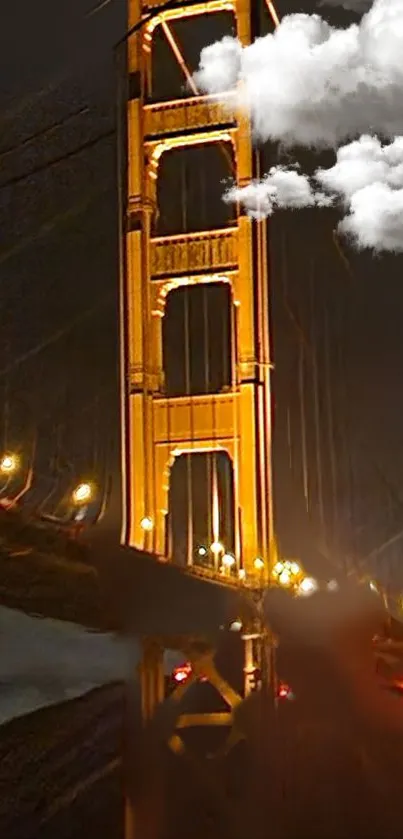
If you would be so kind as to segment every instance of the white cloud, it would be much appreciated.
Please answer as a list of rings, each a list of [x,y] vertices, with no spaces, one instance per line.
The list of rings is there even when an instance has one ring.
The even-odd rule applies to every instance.
[[[382,145],[378,138],[363,135],[360,139],[338,149],[335,165],[329,169],[318,169],[314,176],[322,187],[329,191],[339,193],[346,201],[351,199],[354,194],[368,186],[377,183],[382,183],[392,189],[403,188],[403,137],[398,137],[390,144]]]
[[[318,169],[312,179],[294,169],[275,167],[259,182],[254,182],[240,189],[232,188],[223,199],[227,201],[240,201],[251,216],[258,218],[271,215],[277,209],[309,207],[315,206],[322,207],[338,203],[346,214],[339,225],[339,232],[349,237],[359,249],[369,248],[378,251],[403,252],[403,137],[397,137],[392,143],[383,146],[377,138],[363,136],[358,140],[338,149],[335,165],[328,169]]]
[[[250,216],[259,219],[272,215],[275,209],[298,209],[306,207],[329,205],[333,200],[324,194],[316,192],[311,183],[308,176],[299,173],[295,168],[289,169],[280,166],[276,166],[271,168],[268,174],[260,181],[255,181],[242,188],[233,187],[224,195],[224,200],[228,202],[241,202]]]
[[[235,85],[241,72],[242,58],[242,45],[234,38],[226,35],[222,40],[214,43],[202,51],[200,58],[200,67],[199,72],[195,74],[196,85],[212,94],[228,91]],[[207,61],[204,61],[203,57],[206,53],[207,49]]]
[[[328,170],[319,169],[315,174],[316,181],[327,191],[338,195],[344,206],[348,209],[348,213],[339,225],[340,232],[351,237],[359,248],[369,248],[379,251],[403,252],[403,137],[398,137],[390,144],[384,145],[375,137],[363,136],[358,140],[338,149],[336,164]]]
[[[369,248],[378,251],[403,252],[403,189],[393,190],[387,185],[378,182],[365,187],[352,196],[350,203],[350,212],[342,221],[339,226],[339,232],[352,238],[355,243],[360,249]]]
[[[289,145],[296,143],[316,147],[336,147],[345,140],[367,133],[377,133],[391,137],[403,132],[403,0],[375,0],[374,5],[358,24],[342,29],[333,28],[318,15],[295,14],[285,17],[275,31],[243,49],[235,39],[228,37],[202,50],[196,82],[205,92],[223,92],[239,81],[235,94],[224,104],[233,104],[234,95],[238,105],[251,116],[255,140],[278,140]]]

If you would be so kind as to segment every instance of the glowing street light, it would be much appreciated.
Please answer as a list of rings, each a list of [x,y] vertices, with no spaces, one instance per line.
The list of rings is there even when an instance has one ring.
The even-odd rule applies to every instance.
[[[143,517],[140,523],[141,528],[146,532],[151,532],[153,528],[153,521],[150,516],[146,516],[144,517]]]
[[[284,569],[282,573],[280,575],[278,579],[279,582],[281,586],[285,587],[290,585],[291,581],[291,574],[289,570],[288,569]]]
[[[289,565],[290,569],[292,575],[295,576],[299,575],[301,572],[301,568],[298,562],[294,561],[291,561],[290,566]]]
[[[262,571],[264,568],[265,563],[264,562],[262,558],[258,557],[254,560],[254,568],[259,571]]]
[[[238,571],[238,578],[241,580],[245,580],[246,576],[246,572],[244,568],[240,568]]]
[[[16,471],[18,467],[18,457],[14,454],[8,453],[3,455],[0,461],[0,472],[6,475],[10,475]]]
[[[207,549],[203,546],[199,546],[197,550],[197,553],[199,557],[205,557],[207,554]]]
[[[302,596],[309,596],[315,592],[318,588],[318,582],[314,579],[309,577],[305,577],[301,582],[299,586],[298,593]]]
[[[231,554],[226,552],[222,558],[222,563],[226,568],[230,568],[234,566],[235,562],[235,557]]]
[[[211,544],[210,548],[211,552],[216,556],[217,556],[222,553],[224,553],[224,547],[221,542],[217,541],[215,541]]]
[[[93,486],[87,482],[83,482],[78,485],[73,492],[72,498],[74,503],[78,505],[89,503],[93,496],[94,490]]]

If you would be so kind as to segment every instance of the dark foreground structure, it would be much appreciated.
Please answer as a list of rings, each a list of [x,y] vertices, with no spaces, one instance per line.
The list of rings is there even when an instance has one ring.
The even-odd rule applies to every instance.
[[[79,839],[85,836],[120,839],[124,836],[124,792],[128,791],[137,800],[138,836],[142,839],[245,839],[306,839],[357,839],[397,839],[401,834],[400,790],[402,772],[403,708],[401,699],[392,700],[368,679],[366,664],[359,674],[360,686],[367,681],[365,691],[357,690],[347,660],[342,671],[328,652],[292,642],[287,637],[278,664],[293,679],[296,702],[283,704],[276,714],[258,693],[240,707],[235,726],[245,737],[226,759],[221,753],[214,758],[206,756],[206,734],[195,731],[184,756],[176,758],[165,745],[179,710],[167,704],[152,728],[144,728],[132,718],[131,737],[135,748],[123,774],[121,756],[127,752],[129,730],[126,726],[126,691],[119,684],[95,691],[79,700],[33,714],[4,726],[0,743],[0,834],[11,839]],[[222,651],[227,662],[229,649]]]

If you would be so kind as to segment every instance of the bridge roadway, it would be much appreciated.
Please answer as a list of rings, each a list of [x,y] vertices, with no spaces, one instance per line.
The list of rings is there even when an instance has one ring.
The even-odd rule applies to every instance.
[[[296,701],[283,703],[275,723],[256,695],[243,708],[240,723],[249,732],[249,753],[240,748],[229,760],[197,762],[202,771],[200,775],[192,762],[172,757],[166,750],[152,768],[155,794],[160,777],[166,796],[163,833],[143,833],[139,839],[224,839],[268,839],[273,836],[280,839],[356,839],[357,835],[370,839],[397,839],[401,834],[400,791],[402,773],[403,733],[387,728],[391,708],[403,720],[403,700],[378,690],[377,721],[368,723],[368,708],[362,707],[360,714],[348,707],[339,686],[311,651],[306,655],[285,649],[281,666],[293,673],[297,689]],[[13,839],[78,839],[93,835],[100,839],[123,839],[123,779],[121,762],[125,700],[122,686],[112,686],[94,691],[82,699],[14,721],[3,728],[0,740],[0,835]],[[135,749],[132,782],[141,786],[151,751]],[[228,675],[237,658],[236,641],[228,636],[222,646],[220,658]],[[200,753],[206,745],[204,732],[193,744]],[[266,734],[271,749],[262,757],[261,746]],[[151,814],[159,816],[158,798],[151,802]],[[224,784],[228,793],[227,804],[219,790]],[[190,704],[200,701],[201,685]]]
[[[81,545],[72,544],[67,552],[64,539],[58,540],[47,531],[40,531],[17,514],[5,514],[0,509],[0,604],[29,613],[71,622],[102,631],[126,631],[134,616],[133,632],[162,634],[168,625],[172,635],[206,630],[206,619],[209,626],[214,627],[223,623],[239,610],[239,595],[235,590],[204,577],[196,578],[174,565],[159,561],[154,556],[119,546],[116,531],[106,532],[97,527],[91,533],[91,540]],[[171,607],[174,602],[181,608]]]

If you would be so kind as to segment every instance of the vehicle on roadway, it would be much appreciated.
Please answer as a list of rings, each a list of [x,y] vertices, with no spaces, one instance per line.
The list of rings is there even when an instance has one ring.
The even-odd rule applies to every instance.
[[[172,672],[167,683],[167,695],[170,695],[178,685],[183,684],[191,678],[192,674],[192,666],[190,662],[186,661],[173,668]],[[277,685],[277,698],[280,700],[293,700],[295,697],[289,685],[280,680]],[[260,674],[258,668],[256,668],[254,680],[257,687],[260,681]],[[197,680],[202,683],[207,682],[207,678],[202,676]]]

